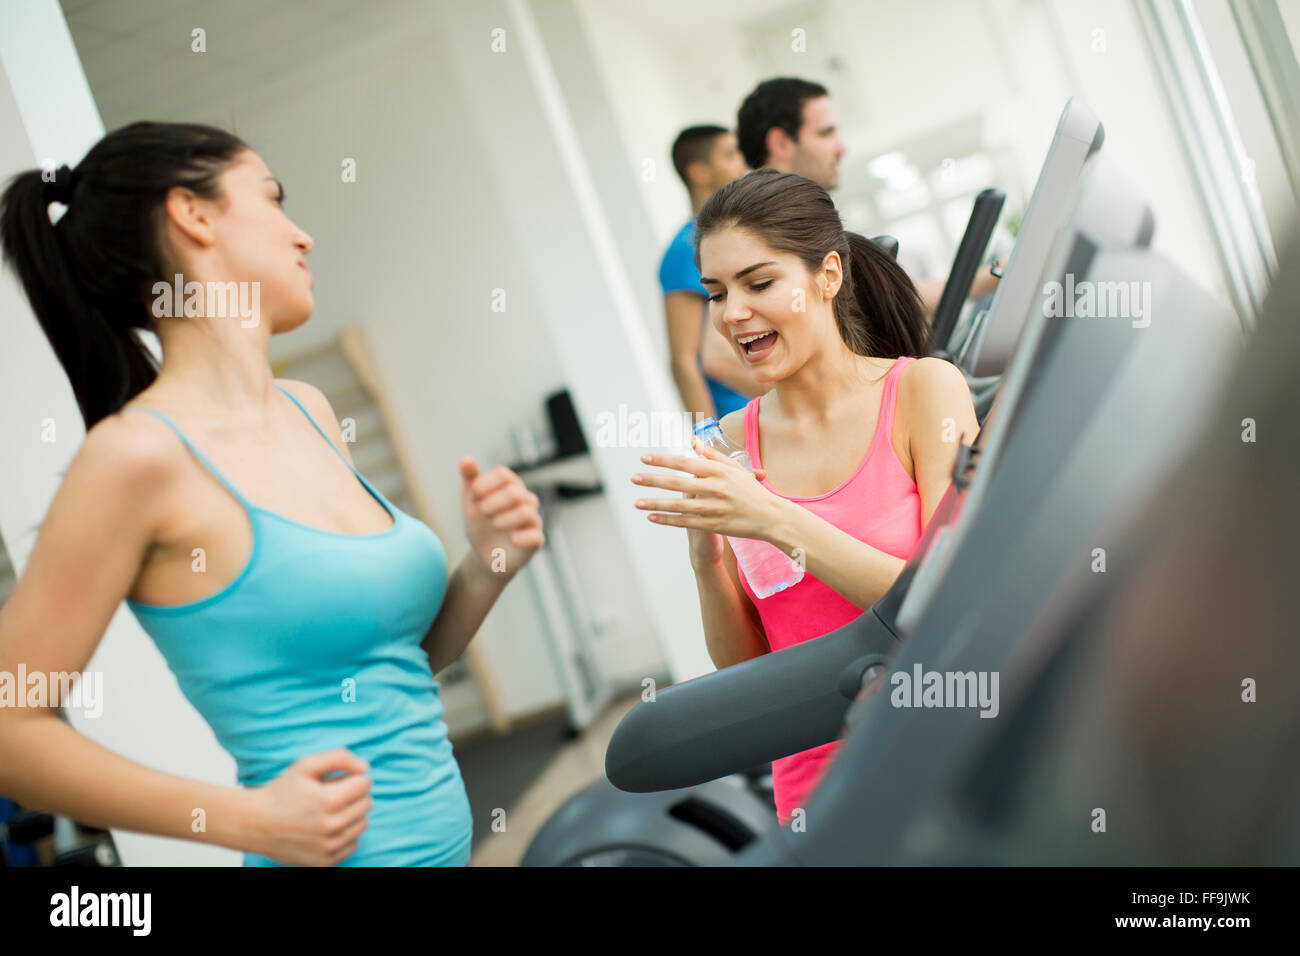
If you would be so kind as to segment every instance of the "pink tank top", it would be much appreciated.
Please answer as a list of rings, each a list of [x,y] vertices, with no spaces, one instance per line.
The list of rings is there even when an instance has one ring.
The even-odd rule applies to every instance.
[[[828,493],[811,497],[785,496],[838,528],[877,549],[907,561],[921,539],[921,503],[918,488],[894,450],[892,440],[898,385],[903,369],[917,359],[902,356],[896,360],[885,378],[877,426],[865,456],[853,473],[841,485]],[[826,634],[844,625],[865,612],[808,572],[799,583],[764,599],[758,600],[741,570],[740,577],[743,588],[760,615],[772,652]],[[779,821],[784,825],[812,791],[841,745],[838,740],[773,761],[773,781]],[[756,397],[745,408],[745,444],[755,469],[762,467],[758,419],[760,398]],[[779,493],[764,480],[767,490]]]

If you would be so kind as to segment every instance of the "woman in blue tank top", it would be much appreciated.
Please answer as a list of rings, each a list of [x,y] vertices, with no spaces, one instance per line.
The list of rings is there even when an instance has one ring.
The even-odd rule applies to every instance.
[[[248,865],[466,865],[472,833],[470,807],[447,733],[435,674],[461,654],[508,581],[544,543],[537,499],[508,468],[481,473],[472,458],[460,462],[470,552],[452,574],[437,535],[394,505],[354,468],[328,400],[309,384],[272,380],[268,338],[304,324],[314,307],[306,259],[313,242],[282,210],[283,191],[259,156],[231,134],[200,125],[137,123],[108,134],[72,169],[25,172],[9,183],[0,210],[2,247],[74,389],[88,433],[51,507],[28,565],[0,616],[0,667],[25,663],[29,672],[78,672],[89,658],[109,616],[123,599],[161,651],[182,690],[236,761],[240,787],[233,789],[159,773],[92,744],[48,711],[0,712],[0,793],[90,824],[205,841],[242,850]],[[160,370],[136,330],[156,332],[164,359]],[[47,214],[53,201],[67,207],[55,222]]]

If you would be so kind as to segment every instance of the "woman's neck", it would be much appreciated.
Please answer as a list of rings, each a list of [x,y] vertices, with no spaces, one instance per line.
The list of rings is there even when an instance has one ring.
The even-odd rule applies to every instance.
[[[214,414],[226,420],[266,422],[273,400],[273,376],[268,357],[269,332],[264,323],[246,329],[234,318],[210,320],[201,319],[169,320],[158,329],[163,358],[158,378],[152,387],[202,414]]]
[[[849,350],[837,336],[833,345],[815,355],[792,375],[776,384],[774,391],[782,417],[795,421],[810,422],[826,422],[834,417],[834,411],[846,401],[851,402],[862,387],[879,379],[881,359],[864,357]]]

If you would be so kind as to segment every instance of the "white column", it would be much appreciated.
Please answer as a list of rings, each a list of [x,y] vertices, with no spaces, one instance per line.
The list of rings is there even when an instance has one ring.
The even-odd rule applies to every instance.
[[[664,248],[658,245],[641,178],[646,171],[632,162],[622,137],[617,110],[630,108],[612,99],[613,93],[605,83],[583,19],[572,0],[551,0],[529,4],[569,113],[574,117],[577,137],[589,167],[593,185],[610,224],[620,254],[627,268],[626,273],[632,294],[663,364],[670,363],[661,291],[656,278]],[[653,175],[670,177],[679,186],[683,223],[689,208],[669,159],[669,142],[665,141],[654,159]]]
[[[435,14],[444,52],[453,63],[500,190],[537,293],[577,409],[615,516],[609,546],[626,548],[674,681],[713,671],[703,638],[697,595],[683,531],[651,525],[632,503],[646,492],[629,483],[645,448],[596,447],[596,424],[601,413],[617,414],[621,405],[634,414],[668,413],[680,407],[666,367],[652,344],[645,321],[574,126],[587,118],[570,114],[529,6],[516,0],[485,0],[471,4],[437,4]]]

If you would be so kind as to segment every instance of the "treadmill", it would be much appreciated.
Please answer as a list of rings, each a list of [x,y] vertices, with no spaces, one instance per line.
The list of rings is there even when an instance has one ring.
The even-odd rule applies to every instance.
[[[1075,596],[1097,583],[1097,549],[1121,543],[1126,528],[1157,495],[1172,467],[1183,459],[1240,353],[1240,328],[1234,316],[1159,255],[1142,246],[1108,241],[1093,230],[1096,223],[1129,217],[1111,179],[1094,168],[1088,177],[1073,227],[1059,248],[1054,274],[1097,283],[1150,282],[1150,326],[1140,328],[1121,318],[1049,319],[1035,323],[1043,332],[1036,369],[1040,384],[1022,405],[976,515],[956,542],[941,591],[916,614],[889,678],[929,671],[950,675],[998,675],[996,710],[987,716],[970,706],[906,707],[887,689],[863,699],[846,717],[848,739],[806,807],[807,829],[799,834],[787,830],[751,846],[734,861],[742,865],[932,864],[962,862],[1076,862],[1021,842],[994,852],[990,835],[1026,807],[1012,797],[1024,780],[1016,776],[1018,747],[1044,748],[1033,715],[1070,688],[1071,662],[1059,640],[1080,608]],[[1087,408],[1062,449],[1060,466],[1046,485],[1035,467],[1073,412]],[[1086,813],[1058,833],[1078,848],[1092,835]],[[1096,795],[1083,792],[1075,803],[1096,807]],[[1162,375],[1184,387],[1152,388]],[[1068,773],[1062,753],[1052,753],[1060,774]],[[1111,845],[1112,862],[1124,856]]]
[[[971,446],[960,446],[954,466],[954,479],[912,557],[890,591],[859,618],[827,635],[661,690],[653,704],[641,703],[625,716],[612,737],[606,756],[606,776],[617,788],[631,792],[650,792],[693,786],[838,739],[843,729],[846,711],[859,692],[864,675],[878,673],[903,637],[907,611],[914,614],[933,596],[947,566],[946,556],[963,520],[968,524],[982,495],[978,480],[967,495],[972,472],[989,478],[996,471],[1003,433],[1011,426],[1016,406],[1028,389],[1043,322],[1031,322],[996,416],[981,431]],[[1033,312],[1050,248],[1024,247],[1032,237],[1055,236],[1067,219],[1080,172],[1101,146],[1100,124],[1086,106],[1073,99],[1066,106],[991,312],[997,330],[1026,328],[1026,314]],[[1153,230],[1144,206],[1121,228],[1133,243],[1149,242]],[[1039,477],[1044,486],[1053,478],[1051,448],[1064,448],[1072,433],[1067,421],[1052,443],[1045,447]],[[1092,130],[1088,150],[1081,148],[1080,131]],[[1007,314],[1019,306],[1021,315]],[[1086,408],[1073,409],[1081,417]]]

